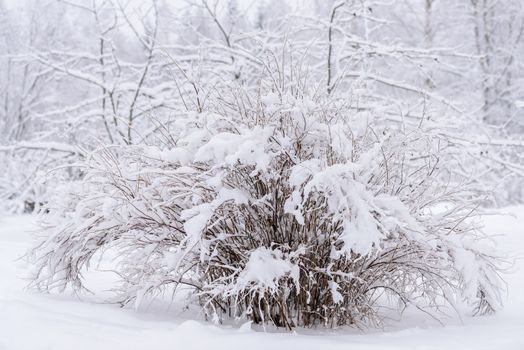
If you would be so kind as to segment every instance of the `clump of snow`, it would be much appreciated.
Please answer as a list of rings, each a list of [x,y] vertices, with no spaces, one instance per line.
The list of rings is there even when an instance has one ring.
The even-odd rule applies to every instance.
[[[238,163],[249,165],[255,165],[257,170],[268,168],[270,161],[270,156],[265,152],[267,148],[267,140],[272,131],[256,127],[253,131],[249,131],[244,134],[237,134],[225,132],[215,135],[206,143],[198,149],[194,157],[194,161],[199,162],[212,162],[216,164],[220,164],[224,163],[232,166]]]
[[[265,247],[260,247],[249,254],[249,259],[244,268],[240,273],[237,279],[234,289],[238,291],[246,288],[262,290],[267,290],[271,292],[276,292],[280,285],[279,280],[283,277],[288,277],[292,279],[298,284],[299,272],[299,268],[297,264],[290,261],[289,257],[286,258],[280,249],[269,249]]]

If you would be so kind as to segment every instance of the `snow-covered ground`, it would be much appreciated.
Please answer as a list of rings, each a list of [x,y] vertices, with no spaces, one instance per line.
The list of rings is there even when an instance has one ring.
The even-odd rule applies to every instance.
[[[447,319],[445,327],[414,317],[408,317],[398,324],[385,331],[368,330],[364,332],[360,331],[327,332],[299,330],[293,333],[268,333],[252,331],[249,325],[238,327],[212,325],[208,323],[190,320],[186,313],[166,310],[157,307],[136,311],[102,303],[101,295],[87,296],[82,300],[69,295],[42,295],[26,289],[27,265],[21,257],[31,245],[31,232],[34,228],[33,217],[6,217],[0,219],[0,350],[33,349],[186,349],[272,349],[309,349],[324,350],[331,349],[374,350],[380,349],[459,350],[524,350],[524,259],[517,260],[514,273],[506,277],[509,289],[505,309],[494,316],[479,318]],[[490,216],[485,218],[486,229],[492,234],[500,234],[498,241],[501,248],[524,257],[524,206],[505,209],[514,216]],[[95,289],[104,289],[108,276],[99,272],[90,276]]]

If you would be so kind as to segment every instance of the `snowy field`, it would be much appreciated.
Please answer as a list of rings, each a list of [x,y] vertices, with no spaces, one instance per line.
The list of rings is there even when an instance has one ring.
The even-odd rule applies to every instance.
[[[31,231],[35,228],[32,217],[5,217],[0,220],[0,314],[0,349],[128,349],[272,349],[311,349],[322,350],[331,349],[374,350],[378,349],[461,350],[524,350],[524,260],[518,260],[513,274],[506,277],[509,288],[505,309],[494,316],[478,318],[454,318],[445,320],[446,327],[415,317],[408,317],[383,332],[375,330],[359,331],[318,332],[300,329],[293,333],[266,333],[252,330],[249,324],[239,327],[213,325],[199,321],[190,320],[188,314],[154,307],[137,311],[101,303],[103,293],[81,299],[66,295],[41,295],[26,289],[27,280],[23,280],[27,270],[25,262],[19,259],[31,245]],[[504,210],[511,215],[485,217],[486,231],[499,235],[499,247],[520,257],[524,256],[524,206]],[[101,271],[88,276],[96,289],[102,289],[108,278]]]

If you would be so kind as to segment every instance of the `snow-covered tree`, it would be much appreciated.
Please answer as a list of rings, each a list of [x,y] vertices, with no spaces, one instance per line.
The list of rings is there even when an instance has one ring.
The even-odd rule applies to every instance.
[[[316,77],[324,81],[325,89],[332,93],[366,90],[351,107],[373,112],[378,105],[385,120],[416,119],[423,114],[444,124],[460,118],[464,128],[455,141],[469,143],[468,157],[478,158],[466,166],[483,186],[497,189],[498,203],[517,202],[521,196],[517,179],[522,178],[520,109],[515,108],[514,101],[521,100],[522,70],[518,54],[522,41],[522,4],[518,1],[479,0],[463,2],[447,0],[412,0],[400,2],[367,1],[262,1],[251,7],[244,2],[224,0],[196,0],[178,3],[156,0],[122,2],[113,0],[25,2],[7,2],[1,6],[2,79],[0,105],[0,161],[9,170],[0,183],[0,198],[33,203],[46,201],[45,195],[38,195],[33,174],[45,174],[56,166],[73,163],[80,158],[78,148],[92,150],[103,144],[133,144],[150,143],[172,125],[178,113],[207,107],[206,93],[225,80],[238,80],[243,87],[254,89],[267,61],[267,51],[287,45],[304,54],[297,59]],[[27,172],[27,164],[37,164],[45,156],[50,160]]]

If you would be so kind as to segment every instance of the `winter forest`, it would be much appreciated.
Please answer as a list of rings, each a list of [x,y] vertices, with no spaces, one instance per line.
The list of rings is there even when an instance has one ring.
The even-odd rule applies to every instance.
[[[524,1],[511,0],[0,0],[0,266],[0,349],[114,349],[221,348],[384,349],[524,349],[524,263]]]

